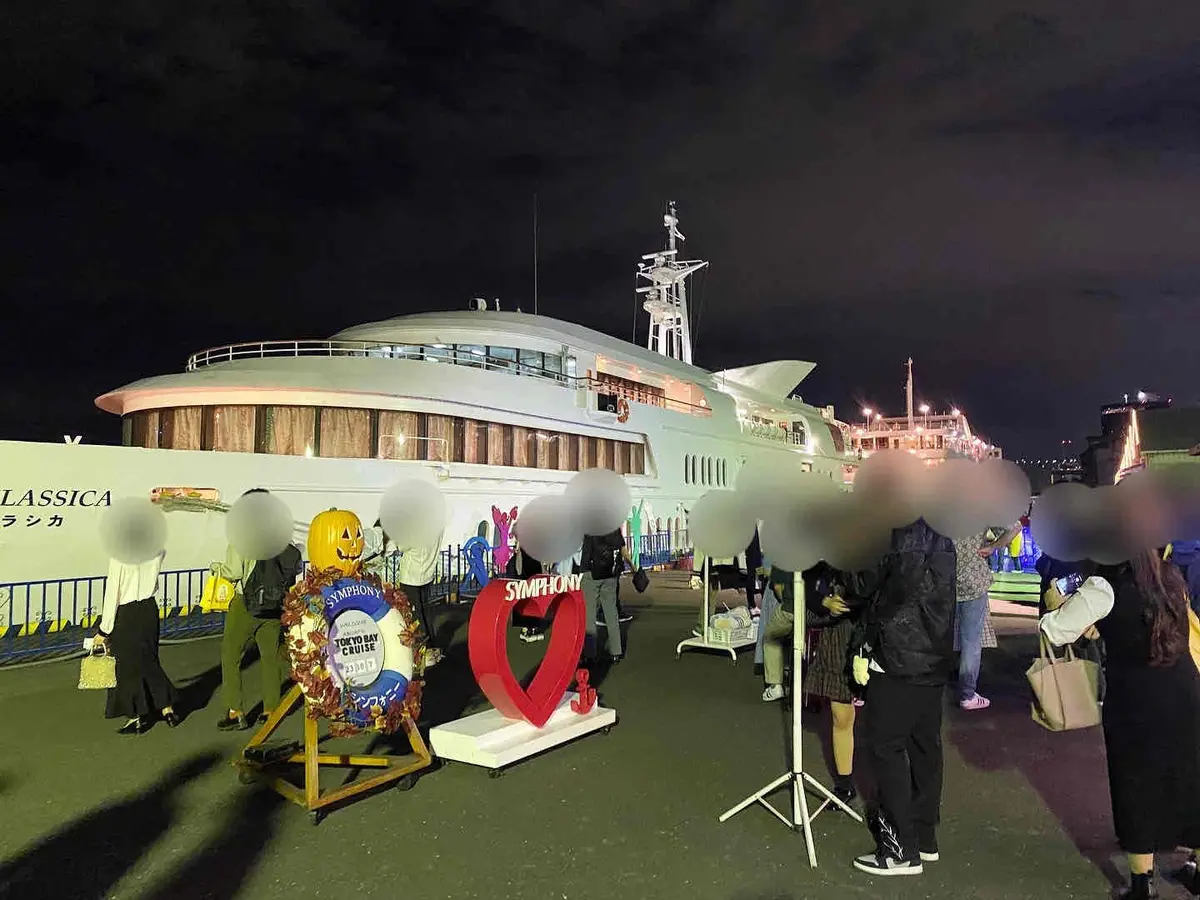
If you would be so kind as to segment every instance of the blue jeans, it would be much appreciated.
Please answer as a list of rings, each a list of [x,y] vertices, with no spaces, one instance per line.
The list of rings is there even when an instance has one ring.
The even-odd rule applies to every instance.
[[[960,658],[958,683],[960,692],[960,699],[965,700],[970,698],[975,694],[980,670],[983,632],[989,604],[987,593],[973,600],[957,602],[956,621]]]

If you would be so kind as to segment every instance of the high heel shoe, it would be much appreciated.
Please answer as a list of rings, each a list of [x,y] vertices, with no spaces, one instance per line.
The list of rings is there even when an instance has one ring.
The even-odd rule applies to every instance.
[[[142,723],[140,718],[132,718],[118,729],[118,734],[128,735],[139,734],[143,733]]]

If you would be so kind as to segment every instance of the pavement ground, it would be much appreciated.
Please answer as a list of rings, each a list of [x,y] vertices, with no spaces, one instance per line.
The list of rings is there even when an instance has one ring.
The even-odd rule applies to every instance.
[[[519,764],[497,779],[466,765],[428,769],[412,791],[386,790],[334,811],[315,828],[301,809],[262,789],[240,785],[229,763],[250,735],[218,733],[219,640],[207,639],[163,648],[164,664],[191,704],[187,720],[175,731],[160,724],[144,736],[118,736],[117,722],[103,720],[103,693],[77,691],[78,662],[69,661],[0,672],[0,898],[66,900],[70,898],[314,900],[356,898],[588,900],[682,898],[701,900],[785,900],[805,898],[920,898],[933,899],[1106,898],[1125,870],[1113,836],[1100,729],[1053,735],[1031,722],[1024,672],[1037,649],[1029,618],[997,617],[1001,648],[986,651],[980,688],[994,703],[986,712],[962,712],[947,698],[941,860],[916,878],[872,878],[852,870],[850,859],[871,847],[865,827],[828,810],[814,823],[819,868],[809,868],[802,839],[759,806],[719,824],[717,815],[787,770],[788,715],[782,704],[764,704],[749,650],[733,666],[727,655],[688,651],[677,661],[673,649],[694,625],[699,598],[679,576],[664,575],[641,597],[626,587],[621,593],[637,616],[627,627],[628,658],[596,676],[602,703],[619,711],[619,725]],[[485,707],[466,662],[465,610],[449,610],[442,629],[455,636],[448,658],[428,674],[423,728]],[[828,785],[824,757],[827,712],[805,710],[805,753],[808,769]],[[546,644],[523,645],[512,630],[509,645],[516,672],[532,671]],[[329,750],[363,751],[371,737],[327,741]],[[244,671],[249,696],[258,696],[257,663]],[[1164,898],[1187,897],[1177,886],[1163,883]],[[869,792],[870,772],[860,759],[857,776]],[[284,732],[299,737],[299,717],[291,717]],[[1183,859],[1177,856],[1159,862],[1164,873]]]

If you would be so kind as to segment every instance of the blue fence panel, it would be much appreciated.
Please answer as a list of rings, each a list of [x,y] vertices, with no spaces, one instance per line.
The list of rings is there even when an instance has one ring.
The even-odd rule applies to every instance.
[[[84,638],[95,632],[96,619],[101,613],[106,578],[102,575],[82,578],[0,584],[0,666],[80,650]],[[162,571],[156,593],[161,612],[160,632],[163,639],[176,639],[220,633],[224,623],[224,613],[202,613],[198,605],[209,570],[205,569]],[[493,551],[484,543],[451,544],[440,552],[430,599],[456,598],[461,601],[475,598],[486,581],[497,576]],[[640,561],[644,569],[665,566],[686,552],[672,549],[671,533],[664,531],[641,536]],[[400,552],[389,554],[375,569],[385,582],[398,583]]]

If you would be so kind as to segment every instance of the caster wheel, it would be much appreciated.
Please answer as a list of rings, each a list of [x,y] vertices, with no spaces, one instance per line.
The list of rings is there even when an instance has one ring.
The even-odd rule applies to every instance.
[[[413,773],[405,776],[397,780],[396,786],[397,790],[406,792],[412,789],[417,784],[417,775]]]
[[[319,825],[323,818],[323,813],[319,810],[310,810],[308,813],[308,817],[310,824],[314,826]]]
[[[243,769],[238,770],[238,779],[241,785],[250,785],[255,783],[256,779],[253,773]]]
[[[488,779],[497,779],[503,776],[503,770],[499,769],[493,769],[489,771]]]

